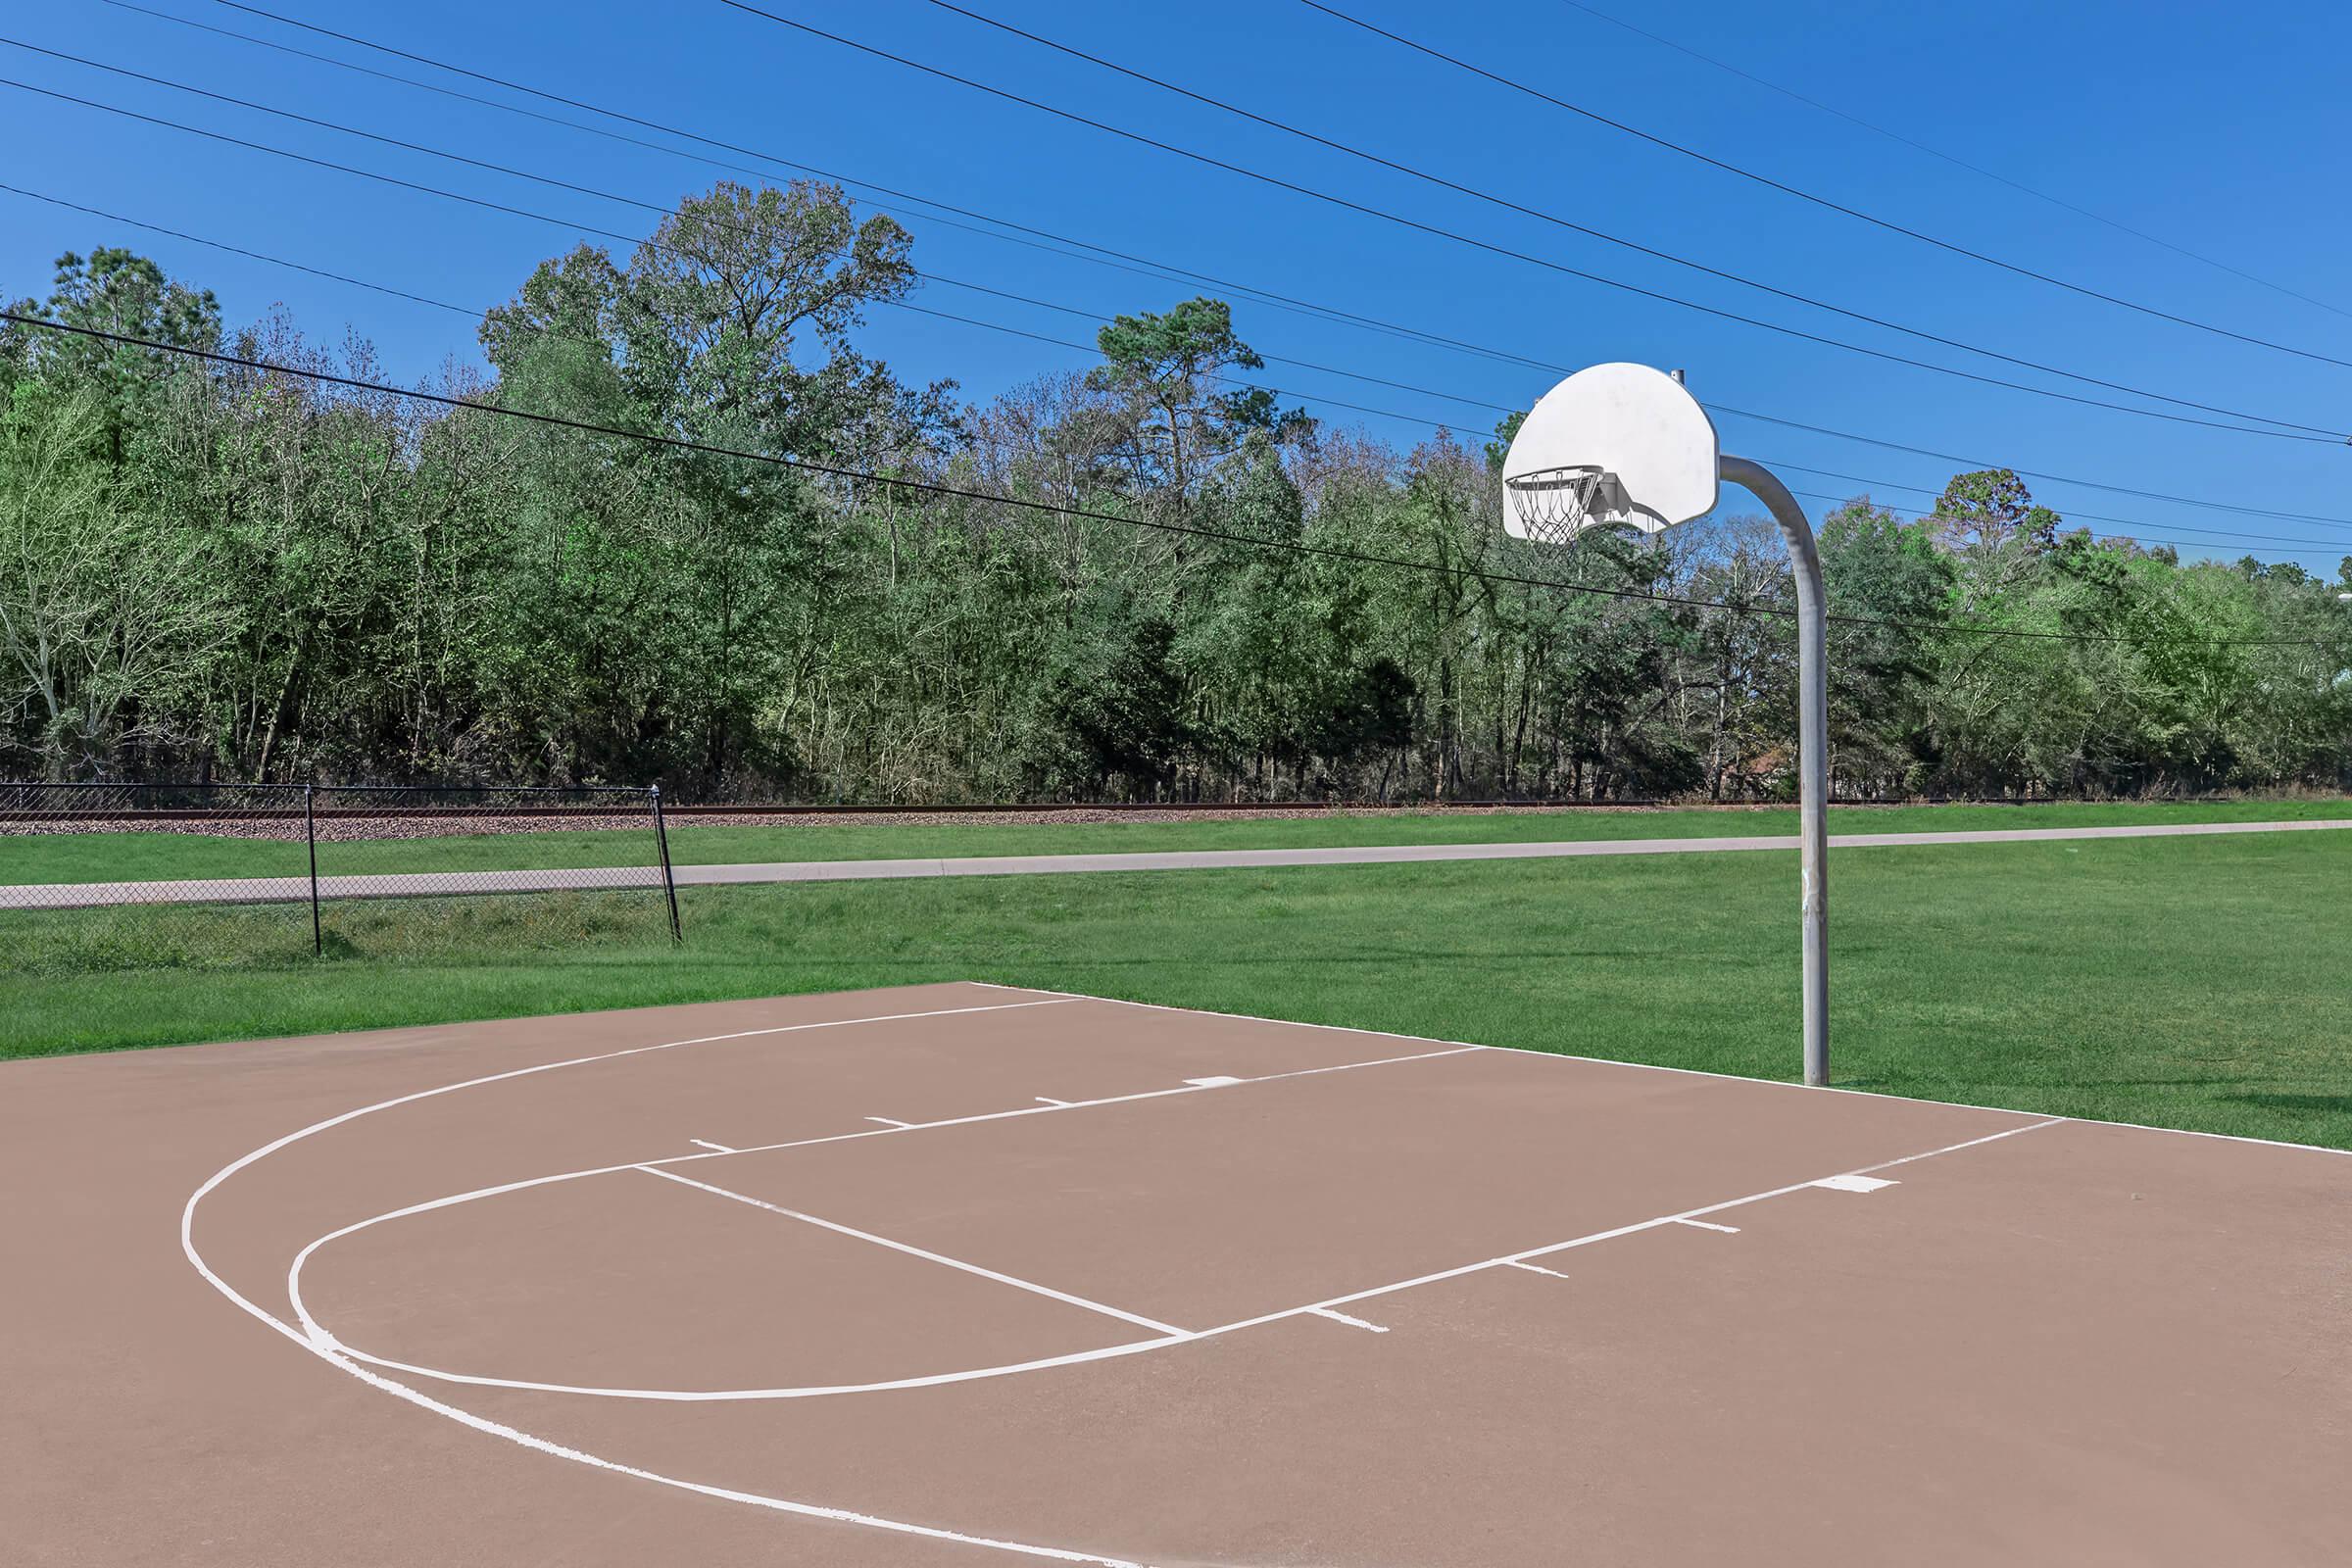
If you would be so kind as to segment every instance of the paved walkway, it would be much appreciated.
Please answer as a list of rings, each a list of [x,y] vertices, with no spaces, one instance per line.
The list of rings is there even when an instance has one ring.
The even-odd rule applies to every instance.
[[[683,886],[1236,868],[1746,852],[1793,851],[1795,836],[1747,836],[1264,849],[678,865],[674,877]],[[658,869],[635,867],[434,872],[320,877],[320,896],[333,899],[612,889],[659,885]],[[0,909],[79,907],[161,903],[270,903],[306,901],[311,890],[306,877],[0,886]],[[2032,829],[1832,835],[1832,848],[1844,849],[2352,830],[2352,819],[2266,822],[2187,823]]]

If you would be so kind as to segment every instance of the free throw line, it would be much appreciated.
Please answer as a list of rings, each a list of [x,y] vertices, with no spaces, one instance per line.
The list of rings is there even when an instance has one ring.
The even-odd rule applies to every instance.
[[[1189,1331],[1043,1285],[803,1212],[657,1167],[638,1166],[646,1174],[797,1220],[813,1226],[1158,1332],[1163,1335],[1189,1338]]]

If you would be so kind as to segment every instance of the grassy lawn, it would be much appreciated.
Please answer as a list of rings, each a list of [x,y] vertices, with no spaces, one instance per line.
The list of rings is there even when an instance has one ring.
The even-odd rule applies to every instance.
[[[686,890],[687,947],[661,946],[639,905],[572,904],[556,918],[518,913],[531,900],[474,901],[465,941],[436,956],[378,956],[415,915],[398,906],[337,936],[327,961],[262,956],[287,951],[284,916],[250,910],[274,936],[211,940],[176,969],[60,969],[0,975],[0,1054],[23,1054],[970,978],[1760,1076],[1789,1077],[1797,1064],[1794,858],[1774,854]],[[1858,850],[1834,860],[1835,1073],[1841,1085],[1886,1092],[2352,1148],[2352,832],[2201,839]],[[1663,828],[1649,817],[1544,819],[1544,831]],[[27,915],[12,940],[37,948],[73,916]]]
[[[760,826],[688,825],[671,829],[671,852],[679,864],[949,858],[1042,854],[1794,834],[1794,808],[1765,808],[1732,811],[1678,809],[1481,813],[1429,812],[1155,823]],[[309,867],[302,843],[233,840],[165,832],[127,832],[0,838],[0,884],[300,875]],[[2162,804],[1847,808],[1831,812],[1834,832],[1898,832],[2174,822],[2352,819],[2352,800],[2300,800]],[[646,864],[655,854],[649,831],[570,831],[496,835],[455,833],[429,838],[319,845],[321,874]]]

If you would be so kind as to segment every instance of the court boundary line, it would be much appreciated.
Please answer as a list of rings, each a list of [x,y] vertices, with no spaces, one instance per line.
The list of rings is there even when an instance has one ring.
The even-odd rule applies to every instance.
[[[1464,1050],[1497,1051],[1511,1049],[1465,1042],[1443,1042],[1342,1025],[1316,1025],[1197,1008],[1183,1009],[1158,1004],[973,981],[968,984],[998,991],[1022,991],[1030,1000],[994,1006],[967,1006],[793,1024],[666,1042],[488,1075],[390,1099],[325,1118],[262,1145],[217,1170],[193,1191],[183,1206],[180,1227],[181,1251],[202,1278],[233,1305],[304,1349],[368,1386],[478,1432],[503,1439],[529,1450],[705,1496],[745,1503],[793,1516],[858,1525],[890,1533],[945,1542],[1034,1558],[1097,1565],[1101,1568],[1143,1568],[1131,1560],[1064,1548],[975,1536],[940,1527],[891,1519],[847,1509],[725,1488],[661,1473],[608,1459],[498,1422],[447,1402],[384,1375],[310,1338],[244,1296],[213,1268],[196,1246],[193,1234],[194,1217],[203,1200],[232,1176],[291,1144],[376,1111],[484,1084],[588,1062],[703,1043],[905,1019],[1001,1010],[1060,1001],[1089,1001],[1311,1028],[1327,1028],[1396,1040],[1456,1046]],[[1984,1138],[1839,1174],[1861,1174],[2066,1122],[2077,1118],[2052,1117],[2042,1121],[2007,1129]],[[1481,1265],[1520,1261],[1606,1239],[1605,1233]],[[2218,1134],[2190,1133],[2195,1136],[2295,1149],[2317,1149],[2323,1152],[2345,1152],[2322,1148]],[[1661,1067],[1652,1069],[1751,1083],[1776,1082],[1698,1070]],[[1698,1211],[1705,1212],[1774,1197],[1812,1186],[1812,1181]],[[2001,1107],[1964,1107],[2015,1115],[2028,1115]],[[1630,1229],[1645,1229],[1680,1216],[1668,1216]],[[695,1158],[729,1156],[700,1155],[662,1161],[665,1165]],[[2139,1124],[2091,1122],[2095,1125],[2135,1126]],[[1430,1052],[1424,1055],[1448,1054],[1452,1052]],[[2181,1131],[2177,1129],[2142,1128],[2154,1131]],[[1570,1057],[1598,1062],[1604,1058]],[[1604,1063],[1611,1065],[1647,1065],[1636,1063]],[[1432,1282],[1424,1280],[1392,1289]],[[1521,1051],[1517,1054],[1547,1054]],[[1342,1300],[1317,1305],[1345,1304]]]
[[[630,1171],[858,1140],[888,1137],[978,1123],[1205,1093],[1237,1084],[1188,1085],[1053,1105],[1030,1105],[898,1127],[868,1129],[733,1150],[727,1154],[705,1153],[630,1161],[532,1177],[437,1198],[362,1219],[313,1240],[294,1256],[285,1281],[289,1303],[307,1339],[369,1364],[447,1382],[525,1388],[537,1392],[598,1394],[591,1387],[512,1382],[447,1372],[370,1354],[342,1343],[311,1313],[301,1292],[301,1275],[311,1256],[326,1245],[381,1223],[524,1190]],[[1434,1051],[1285,1071],[1238,1080],[1242,1086],[1469,1054],[1480,1048],[1463,1045]],[[952,1373],[896,1382],[761,1392],[760,1396],[777,1398],[887,1391],[967,1379],[974,1374]],[[1022,1364],[1016,1370],[1032,1370],[1061,1362],[1060,1356]],[[634,1050],[582,1058],[566,1065],[600,1061]],[[698,1391],[674,1391],[680,1399],[709,1397]],[[1133,1349],[1158,1346],[1161,1341],[1129,1342]],[[739,1398],[749,1396],[720,1390],[721,1396]],[[988,1368],[977,1375],[1002,1375],[999,1369]]]
[[[2352,1157],[2352,1150],[2281,1140],[1979,1103],[1884,1093],[1834,1086],[1810,1086],[1787,1079],[1753,1077],[1712,1070],[1562,1052],[1454,1040],[1350,1025],[1258,1015],[973,979],[965,983],[1017,994],[1050,997],[1298,1028],[1336,1031],[1409,1043],[1421,1043],[1503,1053],[1514,1056],[1556,1059],[1802,1091],[1859,1097],[1876,1101],[1961,1108],[2023,1116],[2051,1116],[2080,1125],[2115,1128]]]
[[[485,1076],[391,1099],[322,1119],[257,1148],[220,1168],[198,1187],[183,1206],[180,1229],[181,1252],[204,1280],[235,1306],[307,1351],[372,1388],[480,1433],[501,1438],[536,1452],[713,1498],[740,1502],[777,1512],[1050,1560],[1087,1564],[1094,1568],[1146,1568],[1128,1559],[978,1536],[852,1510],[730,1489],[651,1471],[573,1448],[445,1402],[318,1345],[237,1291],[203,1258],[193,1240],[193,1220],[200,1202],[229,1177],[289,1145],[375,1111],[460,1090],[570,1065],[690,1045],[810,1029],[1001,1010],[1033,1004],[1006,1004],[818,1021],[666,1042]]]
[[[1299,1316],[1329,1316],[1331,1309],[1543,1257],[1776,1199],[1817,1187],[1818,1177],[1767,1190],[1346,1294],[1204,1329],[1162,1338],[1128,1342],[1021,1362],[864,1384],[730,1391],[637,1390],[549,1383],[450,1372],[369,1355],[326,1335],[325,1341],[337,1353],[377,1366],[442,1382],[517,1391],[671,1403],[760,1402],[850,1394],[906,1392],[1114,1359],[1234,1334]],[[1858,1175],[1932,1158],[2066,1123],[2069,1118],[2053,1117],[1832,1175]]]
[[[662,1175],[643,1164],[560,1174],[462,1195],[361,1221],[305,1246],[289,1270],[287,1288],[295,1313],[314,1339],[343,1355],[383,1368],[445,1383],[526,1392],[673,1403],[761,1402],[860,1394],[902,1392],[987,1380],[1128,1356],[1225,1336],[1299,1316],[1334,1316],[1332,1309],[1674,1224],[1736,1232],[1736,1228],[1709,1224],[1703,1217],[1819,1187],[1824,1181],[1869,1174],[2063,1124],[2071,1118],[2048,1117],[1929,1150],[1588,1234],[1195,1331],[1173,1330],[1158,1338],[1127,1342],[1025,1361],[851,1385],[800,1386],[730,1390],[629,1389],[610,1386],[574,1385],[456,1372],[374,1355],[344,1343],[318,1322],[300,1296],[300,1275],[307,1258],[327,1243],[385,1220],[528,1188],[632,1168]],[[774,1207],[758,1200],[743,1199],[759,1207]]]

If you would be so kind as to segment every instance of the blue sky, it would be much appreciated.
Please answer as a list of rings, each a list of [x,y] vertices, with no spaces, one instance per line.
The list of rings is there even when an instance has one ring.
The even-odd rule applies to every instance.
[[[2193,554],[2298,561],[2329,576],[2352,548],[2352,448],[2203,430],[1971,384],[1711,318],[1359,216],[1055,120],[702,0],[659,7],[419,0],[395,8],[261,0],[269,9],[831,171],[1267,289],[1567,367],[1619,358],[1683,368],[1708,401],[1979,461],[2342,522],[2259,517],[2036,479],[2040,500]],[[1991,2],[1968,7],[1592,0],[1601,10],[2124,224],[2328,303],[2332,311],[2181,256],[1799,104],[1555,0],[1334,0],[1343,9],[1635,124],[1889,220],[2174,313],[2352,361],[2352,211],[2337,197],[2352,110],[2340,78],[2352,19],[2335,6]],[[1715,172],[1369,36],[1289,0],[1207,0],[1187,7],[982,0],[973,9],[1544,211],[1862,312],[2102,378],[2321,426],[2352,426],[2352,369],[2231,342],[2002,273]],[[474,308],[499,302],[574,233],[199,139],[0,87],[0,180]],[[1392,173],[1056,55],[916,0],[765,0],[776,12],[1271,173],[1628,282],[1890,351],[2053,387],[2068,384],[1762,295]],[[724,172],[349,74],[90,0],[56,0],[0,25],[10,37],[664,205]],[[0,295],[45,294],[58,252],[127,243],[219,294],[232,322],[283,303],[313,336],[366,335],[401,380],[476,354],[464,318],[0,193]],[[1477,434],[1546,389],[1551,373],[1243,302],[1236,322],[1260,351],[1429,388],[1407,392],[1277,365],[1264,377],[1325,416],[1408,446],[1441,421]],[[1,47],[0,75],[634,235],[652,215]],[[878,199],[912,228],[919,268],[1105,315],[1169,305],[1189,288],[950,228],[917,209]],[[1796,490],[1925,506],[1953,464],[1719,414],[1725,448],[1779,465]],[[1087,357],[988,330],[879,309],[863,339],[906,379],[953,377],[975,399]],[[442,82],[497,93],[204,0],[140,0],[154,9]],[[917,302],[1084,344],[1087,320],[933,284]],[[1333,410],[1325,398],[1392,410],[1403,419]]]

